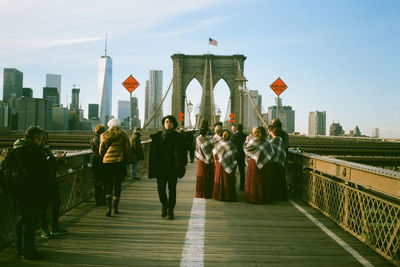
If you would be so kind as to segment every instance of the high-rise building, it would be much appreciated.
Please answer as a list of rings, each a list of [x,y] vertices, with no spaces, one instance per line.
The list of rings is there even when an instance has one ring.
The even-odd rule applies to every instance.
[[[79,97],[80,89],[78,88],[73,88],[72,91],[72,95],[70,109],[73,110],[79,110]]]
[[[132,97],[132,116],[133,116],[132,120],[133,127],[141,127],[141,120],[139,119],[139,115],[138,98],[136,97]]]
[[[0,127],[7,127],[9,126],[8,122],[9,116],[9,108],[8,103],[7,103],[0,101]]]
[[[249,98],[248,97],[244,97],[243,106],[243,123],[244,128],[249,129],[251,129],[256,126],[261,126],[261,121],[258,116],[256,111],[255,111],[251,102]],[[259,94],[257,90],[249,90],[250,97],[251,97],[253,102],[256,107],[257,111],[261,114],[262,106],[262,96],[260,95]]]
[[[377,128],[373,128],[372,131],[372,137],[375,138],[379,138],[379,129]]]
[[[52,109],[52,121],[53,119],[52,125],[52,129],[55,130],[60,130],[65,131],[69,129],[68,126],[68,110],[66,107],[60,106],[53,106]]]
[[[149,121],[153,114],[157,109],[162,100],[163,72],[160,70],[150,70],[149,81],[149,85],[147,90],[147,100],[145,109],[147,109],[148,119]],[[161,127],[161,122],[163,115],[163,111],[162,106],[149,125],[149,127],[157,128]]]
[[[145,117],[145,121],[146,123],[151,115],[149,115],[149,80],[146,80],[145,93],[145,113],[144,115]]]
[[[4,68],[3,85],[3,102],[9,103],[10,105],[10,98],[14,98],[15,99],[22,96],[23,90],[23,73],[20,71],[14,68]]]
[[[344,135],[345,132],[344,131],[342,127],[339,122],[337,123],[333,122],[330,126],[330,131],[329,135],[332,136],[340,136]]]
[[[59,90],[55,87],[43,87],[43,99],[44,99],[52,103],[52,106],[56,106],[59,105],[60,101],[60,97],[58,91]]]
[[[105,53],[99,60],[98,69],[98,99],[100,118],[100,123],[106,124],[108,120],[111,116],[112,106],[112,61],[111,57],[107,56],[107,40],[106,38]]]
[[[130,114],[129,116],[130,110],[129,105],[129,101],[118,101],[118,119],[129,128]],[[141,126],[141,122],[139,118],[138,100],[136,97],[132,97],[132,127],[139,127]]]
[[[295,110],[293,110],[291,106],[283,106],[282,103],[282,98],[279,98],[279,112],[277,115],[277,105],[272,106],[268,107],[267,122],[269,125],[272,124],[272,120],[278,117],[282,124],[282,129],[288,133],[294,133],[295,131]],[[275,98],[276,103],[278,103],[278,98]]]
[[[125,120],[125,119],[130,117],[130,112],[129,101],[118,100],[118,118],[121,122]]]
[[[52,104],[44,99],[32,98],[18,98],[16,101],[17,125],[17,130],[26,130],[30,126],[35,125],[47,130],[52,130]]]
[[[99,105],[97,104],[89,104],[88,107],[88,118],[94,120],[94,119],[98,119],[99,117]]]
[[[30,88],[23,88],[23,92],[22,96],[28,98],[33,98],[33,90]]]
[[[326,135],[326,111],[321,112],[317,111],[313,112],[310,112],[309,115],[309,128],[308,135],[311,136],[322,135]]]
[[[57,88],[58,96],[57,102],[58,106],[60,104],[61,92],[61,75],[57,74],[46,74],[46,87],[48,87]]]

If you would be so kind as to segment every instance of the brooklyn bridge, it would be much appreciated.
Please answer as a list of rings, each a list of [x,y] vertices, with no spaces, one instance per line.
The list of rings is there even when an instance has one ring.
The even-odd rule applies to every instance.
[[[178,181],[175,220],[165,220],[159,216],[160,205],[155,181],[147,178],[151,141],[148,137],[158,129],[147,129],[145,124],[141,143],[145,159],[139,163],[139,180],[131,180],[129,170],[123,183],[119,211],[111,218],[104,216],[104,209],[97,206],[94,200],[93,153],[90,149],[89,142],[93,136],[93,132],[49,132],[49,142],[54,151],[68,151],[65,162],[57,168],[57,181],[60,191],[60,223],[68,230],[68,234],[45,239],[38,238],[37,248],[46,253],[46,257],[31,264],[39,266],[266,266],[284,265],[303,266],[387,266],[400,264],[400,140],[340,137],[309,137],[298,135],[289,135],[289,150],[285,170],[289,194],[289,201],[277,201],[263,205],[245,203],[244,194],[236,183],[238,201],[234,203],[193,197],[196,190],[196,161],[187,165],[185,176]],[[172,58],[174,71],[167,93],[172,89],[172,115],[178,117],[180,112],[184,113],[187,101],[186,88],[192,79],[198,80],[203,90],[199,117],[194,128],[199,128],[199,122],[205,119],[212,125],[218,121],[215,112],[213,88],[220,79],[226,80],[230,91],[230,112],[237,115],[237,122],[243,122],[243,99],[249,97],[244,74],[244,62],[246,57],[242,55],[224,56],[204,55],[195,57],[176,53]],[[16,214],[14,195],[0,191],[0,262],[2,266],[19,266],[26,263],[14,252]],[[11,148],[15,140],[22,138],[23,132],[7,131],[0,136],[0,148]],[[260,116],[261,126],[269,127]]]

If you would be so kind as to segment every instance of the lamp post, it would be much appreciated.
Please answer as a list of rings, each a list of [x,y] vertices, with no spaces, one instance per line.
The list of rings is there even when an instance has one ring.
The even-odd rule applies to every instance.
[[[218,123],[220,121],[222,112],[221,113],[220,107],[217,112],[217,117],[216,115],[217,118],[216,119]]]
[[[189,126],[190,130],[192,128],[191,117],[191,113],[193,110],[193,105],[189,99],[189,102],[187,104],[187,108],[189,115],[188,113],[189,117]]]
[[[239,123],[242,123],[243,111],[243,100],[242,100],[244,93],[246,89],[245,86],[245,84],[247,80],[243,75],[242,72],[235,80],[238,84],[239,93],[240,95],[239,116]]]

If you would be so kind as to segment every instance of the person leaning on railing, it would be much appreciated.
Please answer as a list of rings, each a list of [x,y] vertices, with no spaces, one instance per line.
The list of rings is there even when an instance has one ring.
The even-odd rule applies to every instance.
[[[107,209],[106,216],[110,218],[112,207],[115,215],[119,213],[118,207],[120,201],[122,181],[126,172],[126,165],[131,163],[131,150],[129,138],[127,134],[120,127],[121,123],[118,119],[112,118],[107,124],[109,129],[101,135],[99,153],[103,158],[105,177],[105,185],[106,203]]]
[[[18,183],[16,195],[17,201],[17,210],[18,218],[16,228],[16,239],[17,253],[21,255],[25,259],[36,260],[42,258],[42,254],[37,252],[35,244],[35,233],[38,222],[46,200],[45,198],[47,194],[46,182],[48,176],[46,156],[42,151],[41,145],[44,137],[44,131],[40,128],[36,126],[30,126],[26,131],[23,139],[17,140],[13,146],[13,150],[19,150],[18,159],[21,163],[24,171],[18,179]]]

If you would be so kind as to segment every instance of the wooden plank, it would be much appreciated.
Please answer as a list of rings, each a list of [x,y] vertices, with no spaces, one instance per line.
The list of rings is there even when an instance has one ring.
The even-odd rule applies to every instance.
[[[40,266],[179,266],[194,195],[196,164],[190,164],[185,178],[179,181],[177,192],[176,220],[170,221],[160,218],[160,209],[155,180],[143,179],[137,182],[127,182],[123,190],[120,208],[121,214],[109,218],[105,217],[105,207],[96,207],[94,203],[84,203],[61,218],[62,222],[67,226],[69,234],[51,239],[38,241],[38,248],[46,254],[45,260],[29,263]],[[256,266],[277,265],[318,266],[359,265],[357,261],[332,240],[288,202],[277,202],[267,205],[257,205],[244,203],[244,192],[238,191],[238,203],[232,203],[206,200],[206,212],[204,262],[206,266]],[[302,204],[306,209],[344,240],[375,265],[384,266],[391,264],[319,213]],[[14,256],[12,248],[0,251],[0,266],[19,266],[25,262]]]

